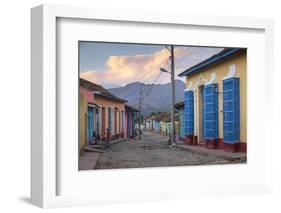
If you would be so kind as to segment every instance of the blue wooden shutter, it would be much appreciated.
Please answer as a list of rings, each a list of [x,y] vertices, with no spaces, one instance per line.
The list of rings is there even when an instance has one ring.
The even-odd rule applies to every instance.
[[[239,83],[239,78],[232,78],[224,80],[223,81],[223,142],[232,144],[240,141],[240,104]]]
[[[217,89],[218,91],[218,85],[216,84],[211,84],[204,87],[204,105],[203,109],[204,113],[203,117],[204,121],[204,138],[213,140],[218,138],[218,94]]]
[[[92,139],[93,135],[93,117],[94,117],[93,113],[93,109],[92,107],[88,107],[88,118],[87,116],[88,122],[88,131],[87,129],[88,141],[90,141]]]
[[[184,98],[184,118],[185,124],[184,122],[185,130],[185,135],[193,135],[194,131],[194,92],[192,91],[185,91]]]

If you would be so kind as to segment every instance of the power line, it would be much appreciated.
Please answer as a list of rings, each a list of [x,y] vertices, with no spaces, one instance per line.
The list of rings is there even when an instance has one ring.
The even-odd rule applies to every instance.
[[[142,72],[138,73],[137,76],[135,76],[136,81],[138,79],[144,79],[145,76],[147,76],[151,73],[156,69],[157,69],[165,62],[167,63],[169,58],[165,58],[167,59],[162,59],[164,60],[160,61],[160,63],[156,65],[151,69],[150,70],[150,71],[144,73]],[[114,95],[119,96],[122,94],[127,91],[127,89],[125,86],[124,89]],[[141,76],[143,73],[144,75],[141,78]],[[146,49],[145,50],[146,52]]]
[[[151,73],[156,69],[160,67],[165,61],[166,63],[170,60],[166,59],[165,59],[160,62],[160,63],[156,65],[148,72],[144,73],[145,74],[142,76],[142,80],[143,79]],[[188,55],[189,57],[194,56],[200,51],[202,50],[202,47],[197,47],[190,51]],[[124,88],[120,91],[117,93],[115,93],[115,96],[119,96],[123,95],[128,91],[125,85]],[[186,55],[184,55],[188,53],[186,52],[190,50],[187,48],[185,50],[178,55],[176,55],[177,59],[177,60],[183,57],[183,56],[187,56]],[[137,79],[143,74],[143,73],[141,72],[134,78]],[[182,64],[180,64],[182,68],[187,67]],[[178,60],[177,63],[178,65]],[[158,75],[156,78],[157,79]]]
[[[163,60],[157,65],[152,68],[154,69],[152,69],[147,73],[145,73],[144,72],[144,76],[142,77],[144,77],[149,74],[157,68],[158,68],[168,59],[165,59]],[[127,91],[127,89],[125,85],[124,88],[120,91],[122,92],[118,92],[116,95],[116,96],[120,96],[122,94]],[[140,77],[140,74],[143,74],[143,73],[141,73],[136,77],[134,78],[136,79]]]
[[[144,102],[144,100],[147,96],[148,98],[148,96],[152,90],[154,85],[156,85],[157,81],[159,81],[161,78],[161,73],[162,75],[161,71],[158,76],[155,78],[154,82],[150,85],[148,85],[148,89],[143,97],[142,97],[141,101],[142,105]]]
[[[148,85],[144,85],[146,86],[149,88],[146,92],[144,96],[142,97],[137,97],[131,102],[135,102],[141,98],[141,104],[143,105],[144,102],[143,101],[145,97],[147,97],[152,90],[152,88],[160,78],[162,73],[160,72],[153,81],[153,83]],[[134,106],[135,107],[138,105],[135,103]],[[142,94],[144,94],[144,91],[142,91]],[[143,88],[145,86],[143,85],[142,85]]]
[[[204,49],[204,47],[199,47],[197,50],[192,52],[194,54],[189,55],[189,57],[193,57],[199,54],[200,51]],[[176,67],[181,68],[186,68],[187,70],[188,66],[188,65],[183,65],[181,62],[180,64],[177,60],[177,64],[181,65],[180,66],[176,66]],[[182,59],[183,55],[181,58],[180,56],[181,59],[179,60],[183,60],[183,57]],[[213,53],[209,55],[214,55],[214,53]],[[204,58],[203,55],[202,58]],[[191,67],[192,65],[193,64],[190,65]]]
[[[174,56],[178,58],[174,58],[178,61],[176,61],[176,64],[178,64],[181,66],[176,65],[176,67],[180,68],[184,68],[187,66],[185,66],[181,63],[177,62],[182,59],[183,59],[184,56],[187,56],[186,54],[189,49],[188,48],[184,48],[186,49],[180,53],[181,54]],[[188,52],[188,56],[189,56],[193,57],[191,56],[197,55],[198,52],[201,51],[202,47],[196,47],[196,48],[189,52]]]
[[[147,97],[152,90],[153,87],[160,78],[160,77],[162,73],[163,72],[160,72],[153,81],[147,88],[148,88],[144,96],[143,96],[141,101],[143,105],[143,101],[145,97]],[[199,47],[197,48],[191,52],[189,53],[194,53],[189,56],[195,55],[195,53],[199,52],[201,49],[201,47]],[[184,51],[179,55],[183,55],[186,51]],[[134,100],[137,101],[139,98],[138,97]],[[144,93],[143,91],[142,93]]]
[[[165,62],[167,63],[168,59],[163,59],[160,63],[154,66],[149,72],[145,73],[144,72],[144,76],[142,78],[146,76],[151,73],[153,73],[151,72],[157,69],[162,65],[163,65],[164,61]],[[142,75],[139,75],[143,73],[141,73],[135,78],[138,78]]]
[[[176,65],[177,63],[176,68],[181,68],[186,69],[191,66],[193,65],[191,65],[187,66],[189,65],[184,65],[178,61],[177,60]],[[194,51],[192,55],[189,56],[192,57],[193,57],[197,55],[199,51],[200,53],[201,49],[196,50],[198,51]]]
[[[201,51],[202,48],[200,47],[196,47],[198,48],[191,50],[193,51],[187,52],[188,49],[185,49],[181,54],[177,55],[176,54],[176,59],[179,60],[185,56],[190,56],[188,57],[196,55],[199,51]]]
[[[145,94],[145,97],[148,96],[148,95],[151,91],[153,87],[157,81],[158,80],[159,80],[162,73],[163,72],[159,72],[159,73],[156,77],[152,83],[153,84],[149,84],[148,87],[148,89]]]
[[[148,76],[148,74],[149,74],[153,71],[157,69],[159,69],[160,66],[165,62],[167,62],[167,59],[162,60],[158,65],[157,65],[152,68],[154,69],[152,69],[148,72],[143,74],[146,74],[142,77]],[[123,94],[128,91],[126,87],[125,85],[123,89],[121,89],[121,92],[115,93],[115,96],[121,96],[121,94]],[[140,76],[139,74],[138,77]]]

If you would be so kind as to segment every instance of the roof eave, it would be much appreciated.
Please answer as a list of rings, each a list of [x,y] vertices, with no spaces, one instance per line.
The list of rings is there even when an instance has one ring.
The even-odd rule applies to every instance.
[[[124,103],[129,102],[127,100],[119,99],[120,98],[110,96],[105,94],[99,93],[94,93],[94,95],[95,95],[107,98],[113,101]]]

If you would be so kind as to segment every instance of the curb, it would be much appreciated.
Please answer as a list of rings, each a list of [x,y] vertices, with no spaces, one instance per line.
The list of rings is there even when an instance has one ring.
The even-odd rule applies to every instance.
[[[242,156],[240,157],[228,156],[221,154],[208,152],[208,151],[199,150],[195,150],[190,148],[185,145],[177,145],[177,147],[183,150],[187,150],[194,153],[198,153],[206,156],[211,155],[226,159],[231,160],[239,160],[245,158],[246,160],[246,157]]]

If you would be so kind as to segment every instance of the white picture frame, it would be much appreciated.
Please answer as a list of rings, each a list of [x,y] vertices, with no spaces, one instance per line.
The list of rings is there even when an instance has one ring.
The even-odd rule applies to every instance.
[[[64,164],[59,162],[62,146],[57,144],[58,134],[57,130],[58,104],[58,89],[61,83],[57,78],[58,63],[57,58],[58,44],[57,40],[58,32],[58,20],[62,18],[70,20],[98,20],[100,24],[110,21],[116,21],[120,25],[127,23],[141,24],[145,27],[150,24],[167,28],[191,26],[199,27],[203,30],[213,29],[223,29],[224,31],[241,30],[261,32],[261,36],[257,36],[263,51],[260,55],[261,60],[256,63],[261,63],[262,67],[252,67],[253,60],[249,60],[249,67],[258,69],[256,83],[251,83],[247,94],[254,94],[253,88],[262,88],[261,100],[249,98],[250,105],[260,103],[260,107],[256,107],[255,113],[261,113],[264,107],[272,107],[273,103],[271,96],[266,96],[273,86],[268,76],[273,74],[273,21],[269,19],[264,19],[233,17],[222,17],[184,14],[167,14],[159,12],[133,11],[128,11],[94,8],[67,6],[42,5],[31,9],[31,50],[32,62],[31,79],[32,85],[31,90],[31,110],[32,114],[31,121],[31,140],[31,199],[32,203],[43,208],[54,207],[98,204],[100,203],[135,202],[146,200],[159,200],[211,196],[237,195],[270,192],[271,185],[270,152],[271,147],[265,142],[266,152],[259,144],[251,143],[251,140],[261,140],[270,137],[270,114],[272,110],[268,109],[266,113],[262,115],[262,121],[268,124],[264,129],[264,134],[262,139],[249,137],[249,158],[247,166],[225,166],[219,168],[213,167],[191,167],[151,169],[142,169],[110,171],[99,173],[99,181],[107,182],[109,176],[117,176],[122,178],[115,179],[124,188],[117,188],[112,192],[102,192],[97,188],[99,195],[92,193],[92,189],[86,189],[81,185],[82,190],[76,194],[60,192],[60,184],[67,184],[67,188],[73,186],[73,191],[80,191],[77,187],[78,179],[71,179],[67,182],[62,173]],[[221,181],[214,184],[198,185],[199,174],[209,173],[211,178],[215,179],[227,171],[230,173],[235,172],[245,172],[236,184]],[[189,176],[194,181],[192,186],[186,182],[170,184],[166,181],[182,175],[182,179]],[[251,150],[258,150],[253,159],[258,157],[266,161],[261,166],[251,160]],[[248,125],[248,131],[260,131],[263,127],[259,124],[255,124],[254,128]],[[142,182],[138,185],[127,181],[137,176]],[[78,160],[75,151],[65,157]],[[253,112],[248,117],[250,125],[254,123]],[[163,177],[164,181],[156,183],[154,177]],[[246,172],[250,172],[259,176],[251,182],[252,176]],[[145,188],[144,183],[150,179],[153,184]],[[87,173],[83,172],[83,180],[87,179]],[[119,31],[118,34],[121,38],[124,32]],[[220,40],[213,43],[218,46]],[[228,44],[221,41],[221,46]],[[234,33],[231,38],[235,39]]]

